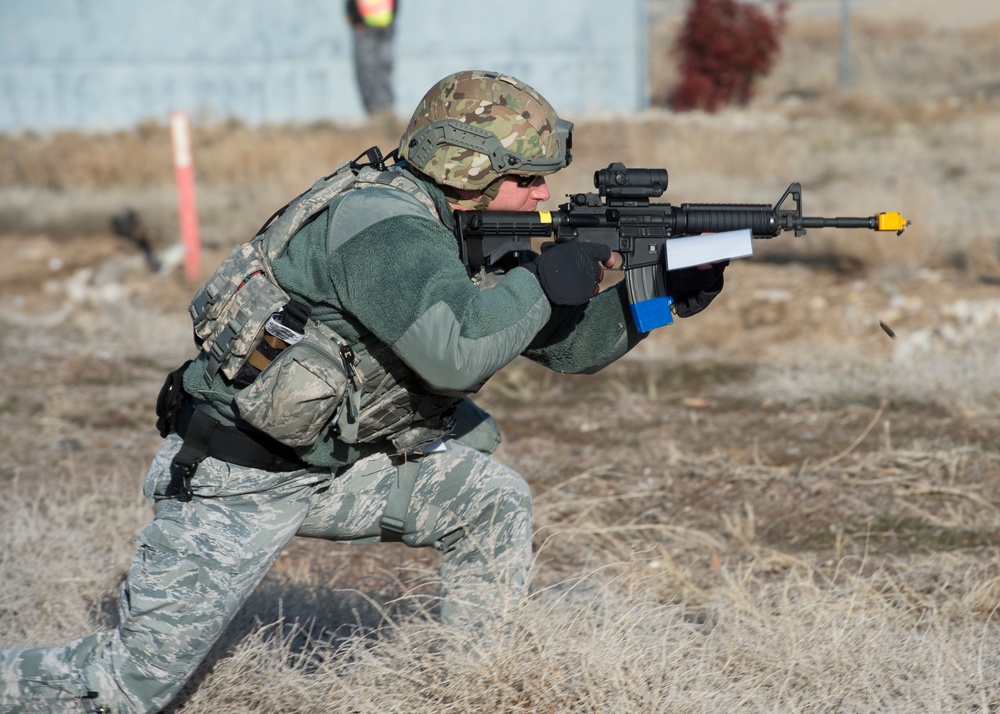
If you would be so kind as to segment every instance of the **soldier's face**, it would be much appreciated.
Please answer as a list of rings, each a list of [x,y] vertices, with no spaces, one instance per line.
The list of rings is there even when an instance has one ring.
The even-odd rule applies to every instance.
[[[550,199],[550,194],[544,177],[540,176],[530,179],[525,177],[509,176],[503,179],[497,196],[492,200],[487,208],[488,211],[535,211],[539,203]]]

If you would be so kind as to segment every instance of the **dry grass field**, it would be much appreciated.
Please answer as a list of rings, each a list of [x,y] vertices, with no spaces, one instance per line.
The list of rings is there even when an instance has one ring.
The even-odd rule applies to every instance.
[[[709,115],[652,110],[636,117],[577,117],[575,164],[550,182],[554,198],[590,188],[591,172],[613,161],[670,169],[669,202],[774,202],[792,180],[802,182],[807,215],[863,215],[899,209],[914,225],[902,236],[826,230],[759,243],[755,256],[729,267],[726,290],[705,314],[655,332],[630,357],[592,377],[562,377],[519,361],[488,383],[479,400],[500,422],[505,438],[498,457],[527,476],[536,497],[536,575],[512,640],[469,642],[433,620],[436,555],[393,545],[363,548],[295,540],[172,710],[178,714],[217,712],[1000,712],[1000,257],[1000,11],[979,0],[953,4],[875,0],[855,20],[854,89],[837,89],[838,21],[806,0],[794,4],[784,54],[752,105]],[[176,222],[166,129],[152,123],[113,135],[0,136],[0,489],[0,647],[62,643],[114,622],[114,597],[150,508],[138,491],[157,444],[152,404],[164,374],[193,353],[185,307],[194,289],[175,266]],[[252,128],[232,124],[196,127],[194,141],[206,274],[277,207],[336,164],[374,143],[391,148],[401,127],[311,126]],[[108,231],[109,217],[127,206],[140,211],[166,269],[152,272],[138,249]],[[669,16],[652,28],[655,46],[665,47],[677,26]],[[671,81],[665,56],[652,65],[657,87]]]

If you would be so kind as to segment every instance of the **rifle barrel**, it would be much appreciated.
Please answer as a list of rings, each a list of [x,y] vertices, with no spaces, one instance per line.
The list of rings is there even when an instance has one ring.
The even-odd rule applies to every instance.
[[[877,225],[877,221],[876,217],[838,217],[834,218],[816,217],[802,217],[802,228],[824,228],[828,227],[833,228],[860,229],[876,229]]]

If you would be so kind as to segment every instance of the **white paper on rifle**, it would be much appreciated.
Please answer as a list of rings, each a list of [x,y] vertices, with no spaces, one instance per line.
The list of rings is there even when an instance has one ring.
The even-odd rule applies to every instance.
[[[666,239],[665,259],[668,271],[740,258],[752,256],[753,252],[752,241],[752,233],[750,229],[704,234]]]

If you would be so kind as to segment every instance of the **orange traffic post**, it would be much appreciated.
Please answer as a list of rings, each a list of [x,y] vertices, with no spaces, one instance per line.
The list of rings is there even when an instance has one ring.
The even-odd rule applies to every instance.
[[[201,251],[195,189],[191,142],[190,123],[186,113],[177,111],[170,114],[170,126],[175,176],[177,189],[181,240],[185,250],[184,266],[186,278],[195,282],[200,276]]]

